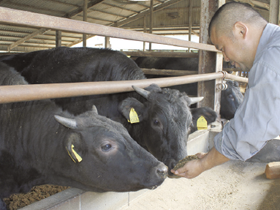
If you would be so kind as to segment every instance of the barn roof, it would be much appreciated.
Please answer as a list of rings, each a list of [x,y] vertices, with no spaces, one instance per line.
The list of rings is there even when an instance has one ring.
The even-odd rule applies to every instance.
[[[118,0],[88,0],[87,11],[87,22],[128,29],[143,31],[145,26],[149,30],[150,1]],[[192,33],[199,35],[200,9],[200,1],[192,1],[192,11],[189,10],[190,0],[153,0],[153,33],[161,35],[168,34],[188,34],[190,17],[191,13],[192,27]],[[56,31],[51,29],[30,27],[13,24],[5,24],[0,22],[0,51],[23,52],[54,48],[56,45]],[[83,20],[83,8],[84,0],[0,0],[0,7],[5,7],[13,9],[22,10],[59,17],[69,18],[76,20]],[[82,41],[83,35],[81,34],[61,31],[61,46],[72,46]],[[257,1],[263,5],[254,5],[265,18],[268,19],[269,5],[269,0]]]

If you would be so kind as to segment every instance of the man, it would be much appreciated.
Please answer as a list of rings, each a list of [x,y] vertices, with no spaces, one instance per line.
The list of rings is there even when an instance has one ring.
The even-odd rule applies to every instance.
[[[207,154],[198,154],[200,159],[191,161],[187,163],[181,168],[172,172],[179,176],[189,178],[194,178],[204,171],[221,164],[231,159],[245,161],[253,156],[263,148],[268,140],[272,139],[280,134],[280,27],[269,23],[257,12],[249,5],[235,2],[231,2],[224,5],[216,12],[211,21],[209,27],[209,34],[211,41],[217,48],[223,52],[224,59],[245,71],[249,71],[249,80],[243,103],[239,107],[234,117],[215,138],[215,147]]]

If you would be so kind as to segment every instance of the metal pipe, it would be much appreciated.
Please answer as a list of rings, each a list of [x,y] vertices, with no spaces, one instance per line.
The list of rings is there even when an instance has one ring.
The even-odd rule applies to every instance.
[[[125,29],[118,28],[101,25],[87,22],[57,17],[41,14],[18,10],[2,7],[0,7],[0,22],[11,24],[16,24],[35,27],[52,29],[64,31],[68,31],[86,34],[106,36],[119,38],[132,40],[143,41],[161,44],[168,45],[183,47],[189,47],[197,49],[206,50],[215,52],[219,51],[212,45],[205,44],[192,42],[161,36],[140,32],[133,31]]]
[[[240,77],[235,75],[229,74],[227,73],[225,77],[225,78],[237,81],[241,82],[248,83],[248,78]]]
[[[0,86],[0,103],[5,103],[25,101],[38,100],[53,98],[57,98],[70,97],[91,95],[100,94],[108,94],[133,91],[132,86],[133,85],[144,88],[148,86],[153,83],[157,84],[161,87],[192,83],[201,81],[212,80],[227,77],[228,74],[220,72],[212,73],[200,75],[183,76],[177,77],[159,78],[155,79],[135,80],[115,81],[93,82],[71,83],[42,84],[19,85],[7,86]],[[241,80],[245,82],[245,78],[240,78],[236,76],[232,77],[237,80]]]

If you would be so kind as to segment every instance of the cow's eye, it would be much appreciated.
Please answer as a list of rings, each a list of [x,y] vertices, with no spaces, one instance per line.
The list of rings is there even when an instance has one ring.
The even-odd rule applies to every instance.
[[[159,120],[155,119],[154,119],[153,123],[155,126],[159,126],[160,124]]]
[[[107,144],[105,145],[104,145],[101,147],[102,151],[106,152],[110,150],[112,147],[112,145],[111,144]]]

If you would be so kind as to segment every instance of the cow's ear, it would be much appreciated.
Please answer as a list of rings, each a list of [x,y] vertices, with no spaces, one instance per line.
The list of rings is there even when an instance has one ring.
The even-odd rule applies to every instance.
[[[68,154],[73,161],[73,162],[77,163],[82,161],[82,148],[83,146],[82,141],[83,143],[81,136],[77,133],[71,133],[68,137],[66,141],[65,147]]]
[[[163,91],[162,90],[157,84],[151,84],[151,85],[145,88],[145,90],[150,91],[148,92],[153,92],[151,91],[159,93]]]
[[[137,99],[129,97],[130,98],[127,98],[120,103],[118,109],[127,120],[131,123],[137,123],[142,121],[145,108],[144,104],[137,100]]]

